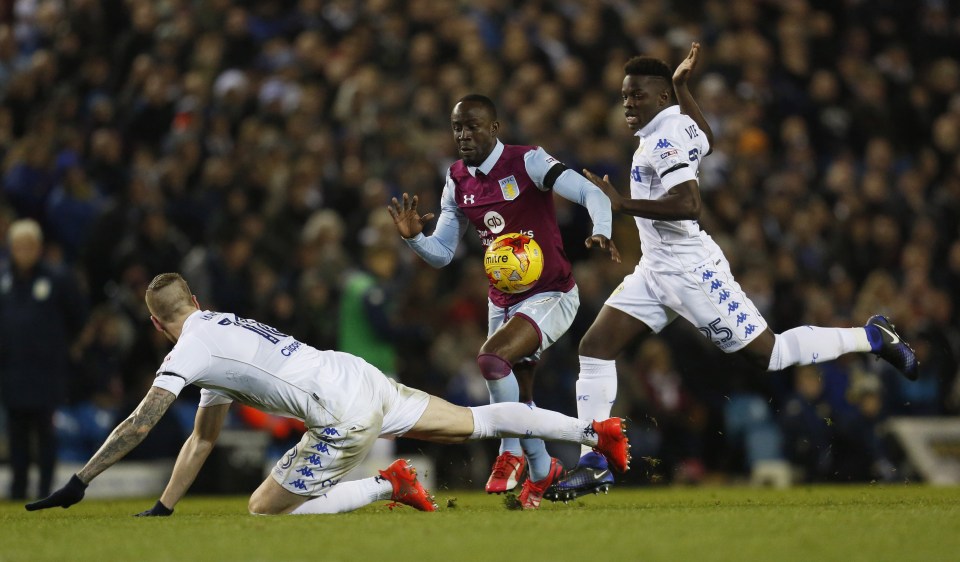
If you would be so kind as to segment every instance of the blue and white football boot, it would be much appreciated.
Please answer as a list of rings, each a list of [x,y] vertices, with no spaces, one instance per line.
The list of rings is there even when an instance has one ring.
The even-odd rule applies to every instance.
[[[919,362],[912,347],[902,339],[889,319],[882,315],[874,315],[867,321],[865,328],[868,334],[868,338],[873,348],[872,353],[885,360],[895,367],[908,379],[912,381],[917,380],[919,373]]]
[[[614,482],[614,477],[608,466],[607,459],[601,454],[597,452],[589,452],[581,457],[576,467],[571,470],[544,493],[543,497],[551,501],[561,501],[566,502],[589,493],[598,494],[602,492],[606,494]]]

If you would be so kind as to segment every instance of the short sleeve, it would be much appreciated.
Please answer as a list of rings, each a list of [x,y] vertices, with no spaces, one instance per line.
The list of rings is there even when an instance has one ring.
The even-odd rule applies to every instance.
[[[533,150],[528,151],[524,156],[525,169],[530,178],[532,179],[540,190],[545,191],[549,190],[552,186],[552,181],[546,181],[549,172],[555,166],[561,166],[561,172],[567,168],[560,161],[550,155],[541,147],[538,147]],[[555,180],[559,172],[554,172],[553,179]]]
[[[209,350],[200,340],[191,336],[183,336],[166,357],[157,371],[157,375],[152,386],[157,386],[178,395],[184,386],[193,382],[206,372],[210,365],[211,357]]]
[[[441,195],[441,212],[446,211],[458,216],[462,214],[456,202],[456,184],[452,178],[449,170],[448,169]]]
[[[152,386],[158,387],[168,391],[177,396],[186,384],[186,380],[182,377],[173,373],[164,372],[157,375],[155,378]]]
[[[656,133],[657,137],[652,139],[649,152],[651,164],[660,178],[664,189],[668,190],[684,182],[697,179],[697,175],[699,164],[700,149],[694,144],[686,142],[680,124],[688,122],[696,127],[691,120],[677,120],[677,125],[665,127]]]

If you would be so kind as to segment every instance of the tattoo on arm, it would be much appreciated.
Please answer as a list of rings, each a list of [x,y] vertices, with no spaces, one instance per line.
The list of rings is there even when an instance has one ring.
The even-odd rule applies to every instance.
[[[95,454],[77,474],[82,481],[89,483],[92,479],[121,459],[141,442],[164,414],[176,397],[173,393],[157,387],[152,387],[135,411],[115,428],[106,441]]]

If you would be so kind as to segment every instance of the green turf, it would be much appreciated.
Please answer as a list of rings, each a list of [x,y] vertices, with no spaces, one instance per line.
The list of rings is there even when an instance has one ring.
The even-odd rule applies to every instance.
[[[578,561],[820,561],[877,561],[960,560],[960,488],[935,488],[916,485],[793,488],[788,490],[741,488],[697,488],[615,489],[609,496],[590,497],[566,505],[545,503],[539,512],[505,511],[502,498],[475,492],[438,493],[441,513],[420,513],[404,506],[391,511],[385,502],[345,515],[257,517],[247,515],[245,497],[187,497],[172,518],[135,519],[129,515],[151,506],[155,498],[117,501],[88,500],[71,508],[29,513],[18,503],[0,503],[0,561],[78,560],[341,561],[366,560],[401,561],[446,560],[457,562],[477,560]],[[446,507],[448,500],[455,497],[455,508]]]

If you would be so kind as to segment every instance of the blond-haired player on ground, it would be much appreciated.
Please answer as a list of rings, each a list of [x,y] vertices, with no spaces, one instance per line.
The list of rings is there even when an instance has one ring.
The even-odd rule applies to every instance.
[[[68,484],[44,499],[26,506],[27,510],[69,506],[82,500],[87,484],[139,444],[168,409],[184,386],[193,383],[203,389],[193,431],[181,450],[168,485],[155,506],[139,515],[149,516],[170,515],[195,478],[214,445],[233,400],[268,412],[302,419],[308,428],[301,441],[284,455],[249,500],[249,511],[254,514],[297,514],[346,512],[379,500],[394,500],[428,512],[437,509],[430,495],[417,481],[415,469],[400,459],[374,477],[340,484],[341,478],[360,463],[379,436],[401,436],[443,443],[459,443],[470,439],[529,436],[580,443],[595,447],[618,469],[627,470],[629,457],[623,422],[618,418],[590,423],[519,403],[503,403],[473,408],[458,407],[439,398],[395,382],[364,361],[350,354],[314,348],[265,324],[228,313],[201,310],[184,279],[177,272],[157,275],[146,290],[146,301],[154,327],[176,344],[158,369],[153,385],[137,409],[115,428],[104,444]]]

